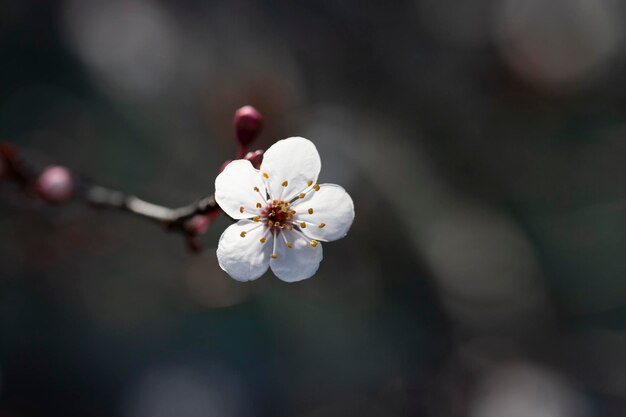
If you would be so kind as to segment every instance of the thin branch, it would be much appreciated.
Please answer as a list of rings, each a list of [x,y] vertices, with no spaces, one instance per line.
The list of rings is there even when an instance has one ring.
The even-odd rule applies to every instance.
[[[137,216],[160,223],[165,226],[166,230],[178,232],[184,236],[189,249],[193,252],[199,252],[201,248],[195,237],[205,232],[212,221],[221,211],[213,196],[204,197],[188,205],[176,208],[171,208],[148,202],[133,195],[107,188],[71,174],[67,168],[59,166],[49,167],[42,171],[32,169],[22,158],[11,143],[0,142],[0,180],[10,181],[18,185],[23,192],[39,196],[42,200],[52,204],[61,204],[73,197],[82,200],[95,207],[114,209],[131,213]],[[248,148],[262,130],[263,120],[261,114],[253,106],[243,106],[236,111],[234,121],[236,138],[239,145],[235,159],[245,159],[258,169],[263,157],[263,150],[248,152]],[[231,161],[226,161],[220,171]]]
[[[193,252],[199,252],[201,248],[195,237],[204,232],[213,218],[219,215],[220,209],[212,195],[197,200],[185,206],[175,208],[171,208],[146,201],[134,195],[115,190],[99,185],[87,180],[68,175],[69,187],[72,191],[67,195],[86,202],[94,207],[120,210],[162,224],[166,230],[180,233],[184,236],[188,247]],[[42,173],[28,165],[11,144],[5,142],[0,144],[0,178],[15,183],[22,191],[36,195],[49,202],[59,204],[58,200],[52,201],[47,197],[45,189],[41,184]]]
[[[123,193],[123,192],[106,188],[98,185],[87,185],[83,191],[82,196],[88,203],[100,208],[110,208],[128,212],[144,218],[159,222],[165,225],[167,229],[172,230],[178,229],[189,233],[185,227],[186,222],[197,215],[204,215],[212,213],[220,209],[216,202],[214,196],[210,196],[202,198],[188,205],[176,208],[171,208],[148,202],[133,195]]]

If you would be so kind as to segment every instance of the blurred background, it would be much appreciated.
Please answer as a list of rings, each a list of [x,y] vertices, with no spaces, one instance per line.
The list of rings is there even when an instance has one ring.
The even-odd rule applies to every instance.
[[[589,417],[626,415],[626,81],[625,50],[626,4],[618,0],[487,0],[312,1],[4,0],[0,2],[0,137],[14,142],[35,165],[63,164],[100,182],[173,207],[212,193],[217,170],[234,152],[232,113],[243,104],[255,105],[265,117],[265,129],[255,147],[266,148],[283,137],[302,135],[317,143],[323,165],[320,181],[341,184],[353,195],[357,218],[347,238],[325,246],[325,258],[315,278],[295,284],[282,283],[270,273],[253,283],[237,283],[220,270],[215,257],[216,242],[229,221],[220,217],[202,239],[206,249],[200,256],[187,253],[180,237],[124,213],[96,211],[77,202],[53,208],[19,194],[12,184],[0,183],[0,416],[240,417],[263,416]]]

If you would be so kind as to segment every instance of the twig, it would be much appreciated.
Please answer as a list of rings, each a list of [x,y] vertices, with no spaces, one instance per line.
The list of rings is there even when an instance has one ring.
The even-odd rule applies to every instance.
[[[179,232],[184,236],[188,247],[193,252],[199,252],[202,248],[196,238],[206,231],[213,219],[220,214],[221,210],[213,196],[204,197],[188,205],[176,208],[171,208],[148,202],[133,195],[101,186],[83,178],[78,178],[65,167],[59,166],[48,167],[42,171],[32,169],[20,156],[12,144],[0,142],[0,180],[14,181],[25,193],[33,193],[50,204],[63,204],[72,198],[81,199],[94,207],[115,209],[131,213],[137,216],[160,223],[169,231]],[[263,156],[263,150],[248,152],[249,145],[256,139],[262,128],[262,116],[256,109],[250,106],[244,106],[236,111],[234,121],[236,138],[239,145],[236,158],[249,160],[258,170]],[[230,161],[226,161],[220,170],[224,168]]]
[[[100,208],[110,208],[128,212],[144,218],[159,222],[165,225],[168,230],[179,230],[189,234],[189,230],[185,227],[188,220],[197,215],[206,215],[214,212],[220,210],[213,196],[204,197],[188,205],[177,208],[171,208],[148,202],[133,195],[123,193],[122,191],[113,190],[97,185],[88,185],[84,191],[82,197],[89,203]]]

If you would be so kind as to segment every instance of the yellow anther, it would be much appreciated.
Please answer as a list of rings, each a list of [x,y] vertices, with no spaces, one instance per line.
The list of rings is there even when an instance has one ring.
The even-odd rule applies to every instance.
[[[244,231],[243,230],[240,234],[240,235],[242,238],[246,237],[246,232]]]
[[[296,213],[296,210],[292,210],[289,212],[293,215],[297,214]]]
[[[287,216],[288,219],[292,219],[293,218],[293,214],[289,213]]]
[[[313,181],[309,180],[307,183],[308,186],[311,186],[313,183]]]
[[[269,256],[273,259],[277,259],[278,257],[278,255],[273,253]]]
[[[282,184],[283,187],[287,187],[288,185],[288,181],[283,181]]]
[[[316,247],[318,245],[318,241],[314,240],[311,240],[310,245],[312,247]]]
[[[313,185],[313,189],[316,191],[319,191],[320,190],[320,186],[318,184],[314,184],[316,185]]]
[[[283,212],[287,212],[288,209],[287,206],[286,207],[285,205],[281,207],[281,211]]]
[[[244,206],[240,206],[239,210],[241,214],[242,213],[244,212]]]
[[[313,208],[309,208],[308,211],[309,214],[313,214],[314,211]]]
[[[254,216],[252,219],[253,221],[258,222],[260,221],[260,216]]]
[[[260,243],[262,244],[266,242],[266,238],[265,237],[261,237],[263,238],[260,238]]]
[[[262,208],[262,204],[260,203],[256,203],[256,208]]]
[[[259,192],[260,191],[258,187],[254,186],[256,187],[253,188],[255,192]]]
[[[280,222],[275,222],[274,225],[276,227],[280,227]]]
[[[273,227],[274,224],[273,221],[269,220],[267,224],[269,228]]]
[[[300,228],[306,228],[306,223],[304,222],[302,222],[299,224]]]
[[[264,178],[269,179],[269,175],[265,172],[262,173],[264,174],[262,174]]]
[[[293,247],[293,243],[292,242],[288,242],[286,243],[287,247],[291,249]]]
[[[325,223],[320,223],[318,227],[321,228],[325,227]]]
[[[305,193],[300,193],[298,197],[301,199],[303,199],[305,197]]]

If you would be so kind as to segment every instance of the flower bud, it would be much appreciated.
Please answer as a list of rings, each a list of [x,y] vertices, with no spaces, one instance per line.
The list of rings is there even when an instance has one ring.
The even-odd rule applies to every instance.
[[[186,236],[185,241],[187,247],[189,251],[190,252],[196,254],[200,253],[202,250],[202,246],[200,242],[193,236]]]
[[[72,196],[74,189],[74,182],[71,173],[67,168],[60,166],[51,166],[44,169],[37,179],[35,188],[39,196],[46,201],[50,203],[62,203],[66,201]]]
[[[221,173],[226,167],[226,166],[232,162],[232,160],[228,159],[230,160],[226,160],[220,167],[218,171],[218,173]]]
[[[238,141],[242,147],[248,147],[258,136],[262,129],[262,115],[253,107],[249,105],[242,107],[235,112],[235,117],[234,121],[235,125],[236,135]]]
[[[262,150],[255,150],[257,151],[248,152],[243,158],[249,161],[250,161],[253,166],[257,169],[259,169],[262,161],[263,159],[263,155],[264,151]]]

